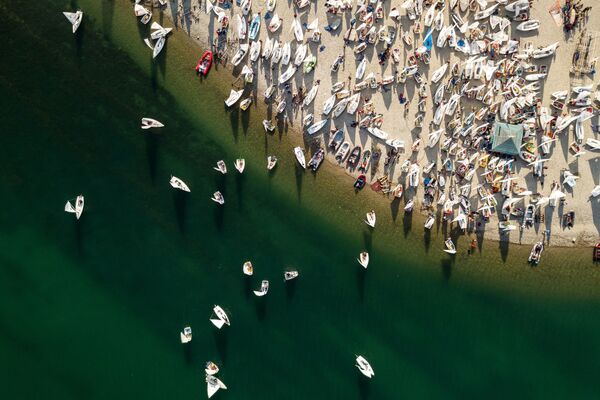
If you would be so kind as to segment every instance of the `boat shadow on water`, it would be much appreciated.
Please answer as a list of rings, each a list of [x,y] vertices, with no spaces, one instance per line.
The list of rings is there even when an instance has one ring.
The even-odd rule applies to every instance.
[[[401,199],[396,197],[394,197],[394,198],[390,204],[390,207],[392,219],[395,223],[396,222],[399,212]]]
[[[357,372],[357,383],[358,387],[359,395],[361,399],[366,399],[369,397],[370,387],[370,380],[364,376],[358,371]]]
[[[181,234],[185,234],[186,228],[186,222],[185,224],[186,216],[188,199],[186,198],[188,197],[187,193],[179,190],[173,190],[173,199],[175,210],[177,223]]]
[[[225,364],[227,358],[228,338],[228,334],[227,329],[220,329],[222,330],[214,329],[213,332],[215,344],[219,357],[223,364]]]
[[[425,229],[424,232],[424,240],[425,252],[428,253],[431,246],[431,230],[429,229]]]
[[[366,251],[370,253],[372,249],[372,240],[373,242],[372,234],[373,236],[372,228],[371,228],[367,231],[363,231],[363,239],[365,251]]]
[[[362,267],[363,266],[358,265],[357,270],[356,276],[357,280],[357,285],[359,300],[361,304],[364,302],[365,292],[367,269]]]
[[[285,286],[286,294],[288,301],[291,301],[295,294],[297,286],[297,279],[296,279],[285,282]]]
[[[443,278],[446,283],[450,280],[452,273],[452,267],[454,263],[455,257],[455,255],[449,255],[449,257],[445,258],[440,261],[440,265],[442,274],[442,278]]]
[[[150,177],[152,183],[155,183],[156,177],[157,165],[158,159],[157,155],[158,143],[158,136],[153,134],[145,134],[146,148],[146,152]]]
[[[167,43],[166,42],[163,48],[157,58],[153,59],[151,53],[149,54],[151,65],[151,84],[153,92],[157,92],[160,88],[158,81],[158,77],[159,71],[163,78],[166,74],[166,64],[168,49]]]
[[[264,297],[256,297],[255,300],[255,304],[256,314],[259,321],[263,321],[265,319],[266,315],[266,302]]]
[[[503,238],[505,239],[501,239],[498,243],[501,257],[503,263],[507,263],[506,262],[508,256],[509,248],[509,242],[508,238]]]
[[[235,105],[230,108],[229,108],[225,105],[224,104],[225,110],[229,115],[230,122],[233,135],[235,143],[238,143],[239,131],[239,109],[240,108]]]
[[[244,287],[243,289],[245,297],[247,300],[249,298],[252,292],[252,281],[251,276],[245,276],[246,279],[244,279]]]
[[[245,178],[245,174],[237,174],[236,177],[236,188],[238,204],[238,208],[241,209],[243,208],[243,190]]]
[[[295,168],[296,187],[297,191],[297,197],[299,202],[301,201],[301,197],[303,178],[305,170],[296,163]]]
[[[183,356],[185,361],[187,365],[192,365],[194,360],[193,361],[193,357],[192,346],[188,345],[183,345],[182,348]]]
[[[404,237],[406,238],[411,230],[412,228],[412,212],[404,212],[403,219],[403,229]]]
[[[83,256],[83,244],[84,246],[83,237],[83,224],[85,220],[85,217],[83,217],[78,220],[74,219],[75,227],[74,226],[75,232],[75,246],[77,253],[79,256]]]

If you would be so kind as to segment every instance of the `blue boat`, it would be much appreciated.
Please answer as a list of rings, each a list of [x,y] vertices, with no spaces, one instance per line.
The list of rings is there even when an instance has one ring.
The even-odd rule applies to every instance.
[[[249,39],[251,40],[255,40],[258,35],[258,34],[260,27],[261,19],[260,21],[260,16],[259,14],[255,14],[250,25],[249,32]]]

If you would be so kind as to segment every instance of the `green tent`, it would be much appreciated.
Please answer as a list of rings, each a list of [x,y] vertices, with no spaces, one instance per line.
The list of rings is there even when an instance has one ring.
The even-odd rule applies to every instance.
[[[504,154],[513,155],[517,155],[519,154],[523,136],[523,127],[520,125],[513,125],[505,123],[496,122],[493,128],[492,147],[492,151]]]

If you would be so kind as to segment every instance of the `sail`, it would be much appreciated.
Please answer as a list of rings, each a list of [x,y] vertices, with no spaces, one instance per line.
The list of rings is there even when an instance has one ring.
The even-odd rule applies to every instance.
[[[63,13],[67,19],[68,19],[71,24],[75,24],[77,21],[77,13],[67,12],[63,12]]]
[[[65,205],[65,209],[64,207],[65,212],[74,213],[76,211],[72,204],[71,205],[70,201],[66,201],[68,202]]]
[[[220,319],[212,319],[211,317],[210,321],[218,328],[221,329],[225,322],[224,320]]]

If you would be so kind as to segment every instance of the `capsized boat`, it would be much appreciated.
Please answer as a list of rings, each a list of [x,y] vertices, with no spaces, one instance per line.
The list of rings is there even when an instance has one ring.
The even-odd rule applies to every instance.
[[[254,294],[259,297],[265,296],[268,292],[269,286],[269,281],[267,280],[262,280],[260,289],[257,291],[258,290],[253,291]]]
[[[374,210],[372,210],[366,213],[366,218],[365,223],[368,225],[372,227],[375,227],[376,221],[376,215]]]
[[[159,128],[164,127],[164,124],[154,119],[150,118],[142,118],[141,123],[141,127],[142,129]]]
[[[284,271],[284,281],[288,281],[296,278],[297,276],[298,278],[299,272],[296,270],[290,270],[288,271]]]
[[[182,344],[189,343],[192,339],[192,331],[191,327],[188,326],[187,328],[186,326],[182,332],[180,332],[180,339]]]
[[[225,100],[225,104],[229,107],[230,107],[238,101],[241,97],[244,91],[243,89],[237,90],[231,89],[231,91],[229,97]]]
[[[213,201],[221,205],[223,205],[225,202],[224,198],[220,191],[215,191],[217,192],[214,192],[212,197],[211,198]]]
[[[82,11],[78,11],[74,12],[63,12],[64,15],[72,25],[72,30],[73,34],[77,31],[82,21],[83,13]]]
[[[369,378],[371,378],[375,375],[373,369],[367,360],[362,356],[358,355],[356,358],[356,366],[363,375]]]
[[[364,267],[365,269],[368,267],[369,261],[369,253],[365,251],[364,251],[360,253],[358,258],[357,259],[360,265]]]
[[[243,172],[245,168],[245,159],[236,159],[234,165],[236,169],[240,174],[243,173]]]
[[[250,260],[243,263],[243,272],[244,274],[249,276],[253,275],[253,265]]]
[[[190,192],[191,191],[187,185],[180,179],[172,175],[169,182],[172,187],[186,192]]]
[[[76,219],[80,219],[84,209],[84,204],[85,204],[83,195],[78,195],[74,201],[74,205],[69,201],[66,202],[64,210],[69,213],[74,213],[76,217]]]
[[[228,316],[224,310],[218,305],[214,305],[213,311],[214,317],[214,319],[212,315],[209,321],[219,329],[221,329],[223,325],[227,325],[230,326],[230,321]]]
[[[304,151],[301,147],[298,146],[294,148],[294,153],[298,162],[303,169],[307,168],[306,167],[306,165]]]
[[[210,375],[206,375],[207,391],[208,398],[210,398],[220,389],[227,389],[227,387],[223,384],[224,383],[214,376]]]

